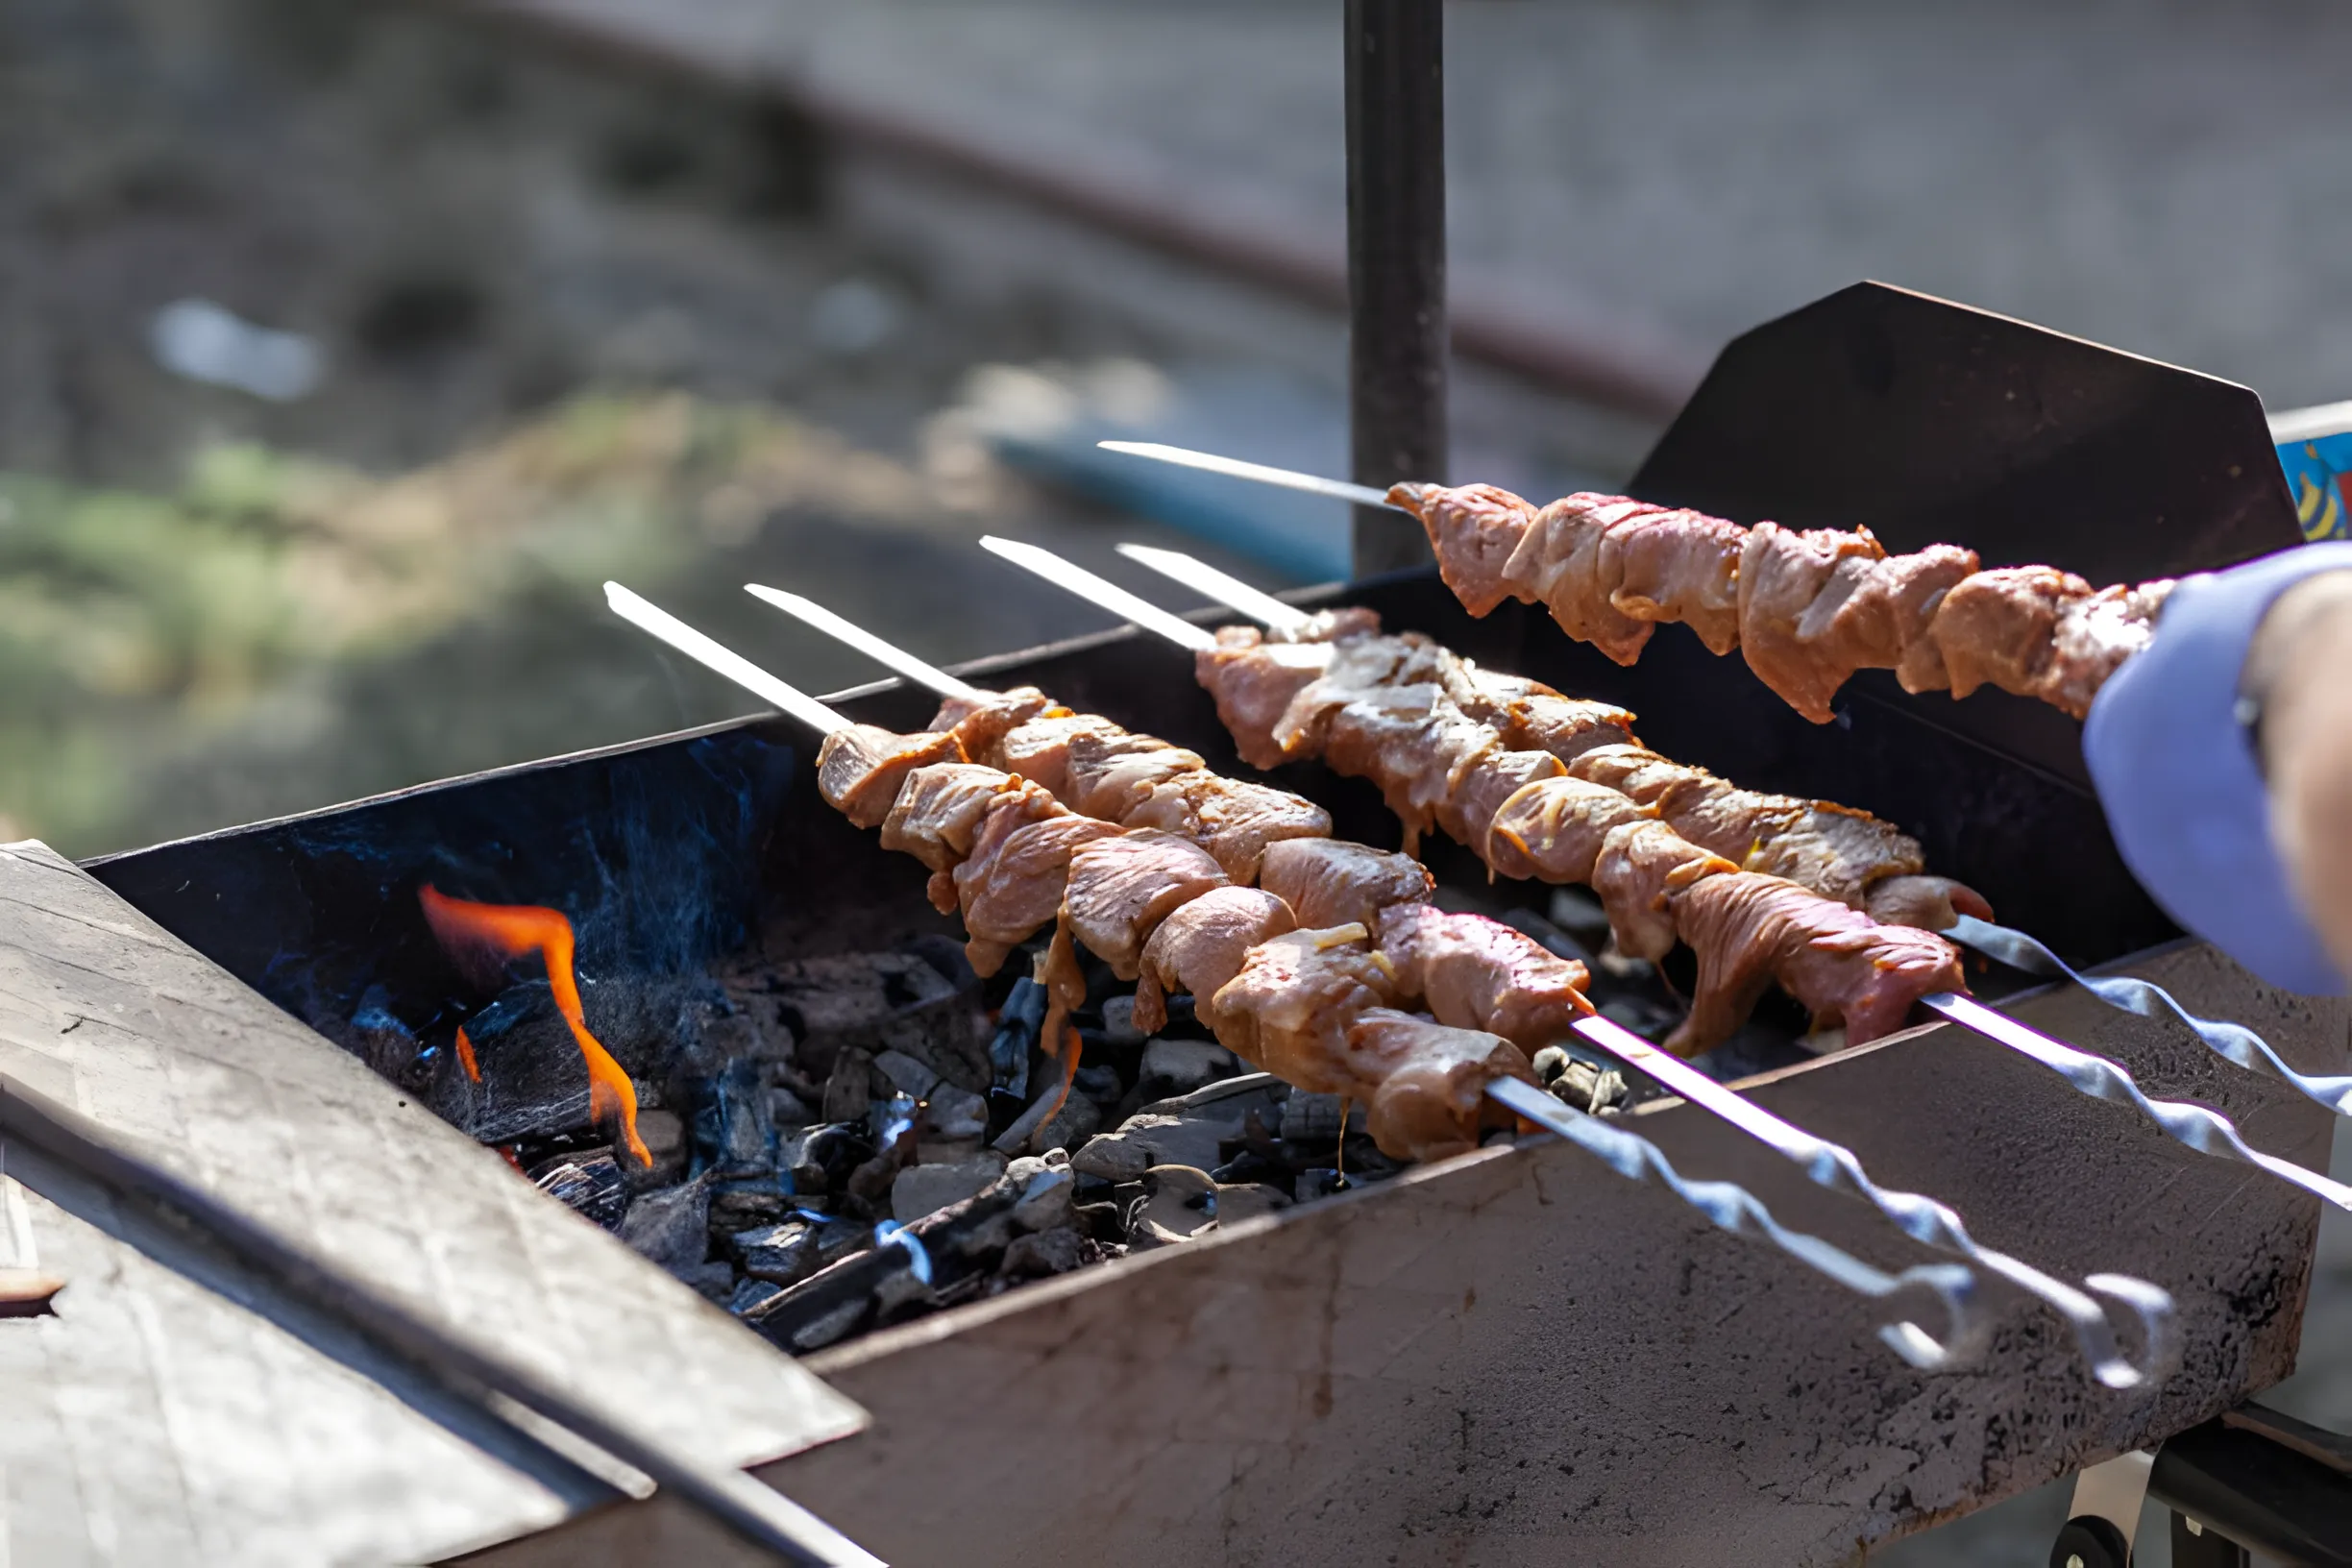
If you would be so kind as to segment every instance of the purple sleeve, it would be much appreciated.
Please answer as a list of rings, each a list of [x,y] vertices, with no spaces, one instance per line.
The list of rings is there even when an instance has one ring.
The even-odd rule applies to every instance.
[[[2255,630],[2278,595],[2312,575],[2352,568],[2352,541],[2296,548],[2219,573],[2185,578],[2170,596],[2150,645],[2112,675],[2094,702],[2083,735],[2086,760],[2123,860],[2162,908],[2185,929],[2212,943],[2268,984],[2306,993],[2338,996],[2348,989],[2297,903],[2269,830],[2268,799],[2254,749],[2238,713],[2239,680]]]

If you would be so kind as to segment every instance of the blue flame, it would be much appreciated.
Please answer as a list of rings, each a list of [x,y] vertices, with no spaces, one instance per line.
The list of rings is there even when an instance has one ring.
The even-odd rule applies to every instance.
[[[921,1242],[908,1228],[891,1220],[883,1220],[876,1225],[874,1235],[877,1245],[900,1247],[909,1254],[911,1271],[919,1281],[927,1286],[932,1284],[934,1278],[932,1262]]]

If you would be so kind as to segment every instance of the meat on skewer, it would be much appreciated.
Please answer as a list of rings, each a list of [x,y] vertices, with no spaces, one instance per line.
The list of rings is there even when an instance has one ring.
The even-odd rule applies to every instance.
[[[2169,579],[2098,589],[2073,575],[2040,566],[1982,570],[1975,552],[1947,544],[1891,556],[1868,530],[1791,529],[1767,521],[1750,527],[1694,511],[1580,491],[1539,507],[1499,487],[1400,484],[1388,492],[1388,502],[1420,519],[1434,550],[1442,578],[1473,615],[1485,616],[1507,598],[1544,606],[1563,629],[1623,664],[1632,664],[1659,623],[1686,624],[1719,656],[1739,648],[1764,683],[1816,723],[1830,721],[1832,696],[1857,669],[1890,669],[1910,693],[1948,690],[1957,698],[1985,684],[2047,702],[2079,719],[2112,672],[2146,644],[2172,584]]]
[[[1600,894],[1621,951],[1655,961],[1681,940],[1701,952],[1699,996],[1667,1045],[1688,1055],[1726,1040],[1776,978],[1824,1026],[1843,1023],[1855,1043],[1899,1027],[1920,996],[1966,988],[1956,948],[1926,931],[1886,925],[1790,880],[1752,870],[1685,835],[1671,811],[1720,837],[1727,823],[1784,822],[1797,811],[1829,821],[1831,833],[1791,824],[1776,828],[1783,854],[1792,839],[1816,846],[1813,861],[1839,864],[1836,838],[1849,820],[1803,801],[1749,796],[1697,770],[1679,770],[1625,740],[1578,749],[1567,762],[1547,751],[1512,751],[1506,724],[1474,718],[1455,694],[1496,713],[1496,689],[1462,660],[1449,673],[1425,638],[1383,638],[1361,631],[1334,645],[1326,668],[1346,674],[1301,678],[1309,664],[1289,652],[1260,660],[1257,650],[1277,648],[1247,628],[1229,628],[1197,658],[1197,672],[1227,719],[1276,712],[1269,691],[1291,691],[1267,732],[1237,732],[1237,744],[1262,756],[1318,754],[1336,771],[1375,781],[1412,835],[1434,824],[1480,854],[1500,873],[1586,881]],[[1893,881],[1921,888],[1915,844]],[[1355,685],[1380,670],[1438,678]],[[1650,773],[1650,800],[1605,784],[1613,776],[1628,785]],[[1746,897],[1713,890],[1693,904],[1697,890],[1727,876]],[[1860,903],[1868,881],[1854,874]]]
[[[1445,916],[1458,954],[1409,958],[1429,973],[1449,1016],[1468,1019],[1479,1005],[1527,1040],[1527,1047],[1476,1027],[1406,1027],[1391,1018],[1358,1040],[1359,1015],[1410,999],[1419,992],[1361,923],[1298,935],[1304,950],[1285,968],[1297,920],[1278,894],[1236,885],[1199,842],[1155,827],[1124,828],[1072,812],[1034,782],[986,766],[946,759],[911,767],[916,758],[961,755],[934,732],[899,738],[858,725],[830,735],[820,756],[820,788],[835,806],[870,821],[888,793],[882,838],[930,867],[934,901],[963,912],[975,968],[992,973],[1017,944],[1054,925],[1041,974],[1052,1003],[1044,1038],[1065,1061],[1065,1086],[1076,1061],[1062,1022],[1085,995],[1074,945],[1081,942],[1124,978],[1139,979],[1138,1013],[1149,1028],[1164,1020],[1164,990],[1175,984],[1202,998],[1201,1017],[1237,1054],[1301,1086],[1363,1100],[1376,1143],[1398,1158],[1432,1159],[1472,1147],[1490,1106],[1482,1086],[1499,1074],[1533,1080],[1527,1051],[1556,1037],[1581,1011],[1582,969],[1497,922]],[[1285,875],[1332,907],[1389,908],[1398,894],[1427,897],[1428,875],[1391,856],[1325,841],[1283,841]],[[1361,986],[1334,985],[1342,974],[1365,977]]]

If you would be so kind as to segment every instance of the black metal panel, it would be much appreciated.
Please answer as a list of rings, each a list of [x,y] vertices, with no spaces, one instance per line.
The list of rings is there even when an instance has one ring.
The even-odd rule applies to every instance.
[[[1353,478],[1381,488],[1404,480],[1442,480],[1447,465],[1446,208],[1443,134],[1442,7],[1426,0],[1346,0],[1344,12],[1350,341],[1350,408]],[[1427,542],[1408,522],[1380,508],[1358,507],[1355,522],[1355,576],[1363,576],[1427,560]]]
[[[1752,330],[1729,344],[1631,483],[1633,495],[1752,522],[1769,519],[1799,527],[1869,527],[1894,551],[1948,541],[1975,549],[1988,566],[2045,563],[2098,582],[2139,581],[2223,566],[2302,542],[2257,395],[2236,384],[1910,291],[1866,282]],[[1868,672],[1848,689],[1852,708],[1880,703],[2082,783],[2078,725],[2038,702],[1987,691],[1962,701],[1903,694],[1889,674]]]

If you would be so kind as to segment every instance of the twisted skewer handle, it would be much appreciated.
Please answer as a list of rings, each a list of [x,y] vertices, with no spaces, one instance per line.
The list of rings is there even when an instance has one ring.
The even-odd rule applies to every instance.
[[[1851,1150],[1805,1132],[1605,1017],[1580,1019],[1575,1030],[1589,1042],[1679,1096],[1740,1129],[1801,1167],[1813,1184],[1866,1203],[1917,1241],[1965,1258],[2041,1298],[2068,1321],[2096,1380],[2109,1388],[2128,1389],[2162,1381],[2177,1366],[2180,1350],[2172,1299],[2158,1286],[2129,1276],[2100,1273],[2083,1281],[2090,1290],[2110,1298],[2134,1314],[2144,1351],[2138,1366],[2122,1352],[2106,1311],[2085,1292],[2011,1256],[1979,1245],[1951,1208],[1919,1193],[1885,1189],[1872,1181]]]
[[[2330,1076],[2300,1073],[2287,1065],[2261,1036],[2238,1024],[2193,1016],[2165,990],[2149,982],[2130,977],[2092,977],[2079,973],[2040,942],[2020,931],[1965,916],[1943,935],[2025,972],[2071,981],[2119,1010],[2155,1019],[2167,1012],[2188,1025],[2210,1049],[2231,1063],[2256,1072],[2267,1071],[2340,1115],[2352,1115],[2352,1075]]]
[[[1947,1314],[1947,1333],[1941,1341],[1908,1319],[1880,1326],[1877,1336],[1908,1363],[1923,1370],[1940,1370],[1965,1363],[1980,1353],[1989,1331],[1976,1303],[1976,1280],[1970,1268],[1956,1263],[1919,1264],[1897,1275],[1887,1274],[1821,1238],[1783,1228],[1755,1196],[1731,1182],[1693,1182],[1680,1176],[1654,1144],[1626,1130],[1576,1111],[1531,1084],[1506,1077],[1488,1085],[1487,1091],[1498,1103],[1595,1156],[1629,1181],[1654,1179],[1715,1225],[1735,1236],[1764,1242],[1850,1290],[1872,1299],[1886,1300],[1916,1289],[1934,1295]]]
[[[2202,1153],[2247,1163],[2352,1213],[2352,1188],[2286,1160],[2249,1147],[2230,1120],[2212,1110],[2186,1102],[2148,1099],[2125,1069],[2111,1061],[2068,1047],[1968,997],[1948,992],[1923,997],[1923,1004],[1959,1023],[2062,1074],[2078,1091],[2095,1098],[2132,1105],[2176,1140]]]

